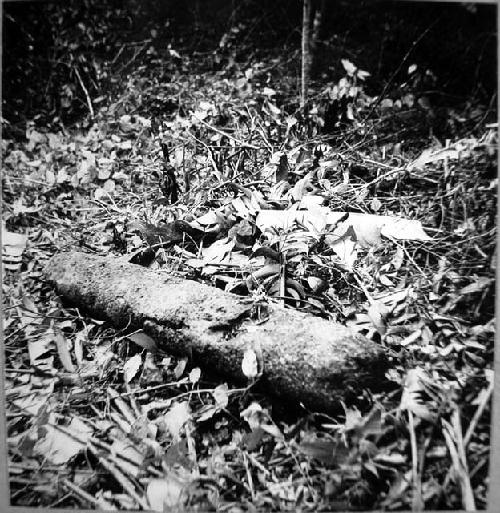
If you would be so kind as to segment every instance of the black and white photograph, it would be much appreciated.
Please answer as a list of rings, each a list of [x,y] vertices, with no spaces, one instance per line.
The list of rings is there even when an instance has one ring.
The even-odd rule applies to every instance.
[[[5,511],[139,511],[168,512],[494,511],[500,483],[500,434],[500,405],[495,383],[498,156],[498,15],[496,2],[372,0],[55,0],[2,2],[2,174],[2,343],[0,347],[0,510]]]

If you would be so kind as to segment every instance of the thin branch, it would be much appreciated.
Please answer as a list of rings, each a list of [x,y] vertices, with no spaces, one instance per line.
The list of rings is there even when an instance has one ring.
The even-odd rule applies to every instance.
[[[95,116],[90,96],[87,89],[84,84],[80,74],[77,67],[74,68],[74,69],[79,82],[82,88],[85,95],[90,114],[92,119],[95,117]]]
[[[311,0],[303,0],[303,13],[302,36],[302,56],[301,79],[301,90],[300,107],[303,113],[307,102],[308,90],[309,74],[310,52],[310,28],[311,6]]]
[[[217,128],[210,125],[203,120],[199,118],[196,118],[197,120],[198,121],[208,128],[218,133],[223,136],[227,137],[232,140],[236,143],[241,146],[248,147],[254,149],[259,150],[260,148],[249,143],[246,143],[223,131]]]

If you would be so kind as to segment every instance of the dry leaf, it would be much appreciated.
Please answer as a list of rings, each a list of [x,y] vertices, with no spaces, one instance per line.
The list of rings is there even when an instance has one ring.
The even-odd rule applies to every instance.
[[[124,374],[124,378],[126,383],[130,383],[134,379],[142,365],[142,356],[138,353],[126,361],[123,367]]]
[[[36,443],[34,449],[36,453],[42,455],[54,465],[61,465],[66,463],[80,452],[85,449],[87,443],[93,433],[92,429],[77,418],[74,418],[68,426],[55,426],[47,423],[43,428],[45,430],[45,436]]]
[[[22,255],[26,247],[27,235],[7,231],[3,225],[2,227],[1,239],[2,243],[2,262],[4,268],[13,271],[19,270],[22,260]]]
[[[386,328],[386,319],[390,311],[381,301],[373,301],[368,308],[367,313],[374,326],[381,335],[385,334]]]
[[[192,384],[196,384],[199,380],[201,375],[201,371],[200,368],[196,367],[197,368],[192,369],[190,373],[189,374],[189,380]]]
[[[149,483],[147,487],[146,493],[149,504],[152,510],[162,513],[172,511],[180,505],[182,494],[185,484],[172,473],[170,473],[162,479],[152,479]]]
[[[244,353],[242,364],[242,370],[244,374],[247,378],[252,379],[258,376],[258,361],[257,356],[255,352],[252,348],[247,348]]]
[[[178,379],[183,375],[181,374],[183,374],[188,361],[187,358],[183,358],[178,361],[178,362],[174,370],[174,374],[177,380]]]
[[[227,384],[223,383],[225,384],[218,385],[214,390],[212,394],[216,402],[217,407],[220,408],[225,408],[228,404],[229,397],[228,394],[228,388]]]
[[[140,331],[127,336],[127,338],[136,344],[145,349],[151,352],[156,352],[158,349],[157,345],[154,339],[153,339],[148,335],[141,331]]]
[[[55,337],[54,337],[59,357],[64,369],[71,373],[75,372],[75,368],[72,362],[71,357],[68,346],[68,342],[60,330],[56,329],[55,332]]]
[[[177,403],[164,415],[163,419],[166,427],[174,439],[178,439],[182,428],[191,418],[190,410],[188,402],[184,401],[183,402]]]
[[[410,411],[418,417],[431,421],[435,418],[435,415],[423,401],[422,398],[422,393],[425,392],[425,382],[429,380],[430,378],[422,368],[419,367],[409,370],[406,377],[400,404],[400,409],[405,409]]]

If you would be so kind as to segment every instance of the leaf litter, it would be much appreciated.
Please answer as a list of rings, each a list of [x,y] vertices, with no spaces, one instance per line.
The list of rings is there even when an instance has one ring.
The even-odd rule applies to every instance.
[[[7,422],[10,475],[15,496],[24,478],[40,484],[39,496],[45,506],[65,500],[55,484],[44,488],[41,483],[62,479],[80,504],[161,511],[195,504],[200,508],[327,509],[332,505],[409,509],[417,498],[430,508],[484,504],[484,472],[488,467],[489,425],[494,324],[495,179],[486,178],[487,168],[495,159],[496,127],[482,127],[483,132],[402,156],[375,143],[355,148],[356,130],[343,148],[320,140],[320,115],[310,114],[317,131],[304,144],[306,124],[288,108],[293,102],[287,80],[258,84],[255,79],[277,64],[262,62],[241,70],[207,74],[200,87],[196,57],[170,48],[170,56],[180,61],[176,82],[150,85],[143,95],[141,85],[156,75],[155,63],[128,73],[128,88],[95,104],[95,119],[72,129],[27,126],[25,140],[9,140],[4,155],[3,243]],[[191,366],[189,360],[167,356],[146,333],[117,333],[105,323],[64,307],[39,279],[44,264],[55,251],[75,247],[132,260],[261,300],[273,301],[342,322],[386,347],[394,363],[388,374],[394,389],[375,396],[355,397],[336,418],[307,411],[291,418],[286,406],[254,393],[252,386],[266,368],[257,348],[248,348],[241,365],[249,386],[239,389]],[[346,59],[340,60],[347,76],[325,93],[329,98],[354,95],[369,108],[372,100],[352,83],[355,77],[362,81],[368,74]],[[183,105],[174,113],[156,116],[150,106],[164,95],[175,97],[183,90]],[[346,116],[361,130],[359,113],[352,106]],[[376,115],[401,108],[385,99]],[[416,453],[424,454],[425,463],[415,467]],[[175,168],[179,188],[167,170]],[[167,159],[161,145],[169,147]]]

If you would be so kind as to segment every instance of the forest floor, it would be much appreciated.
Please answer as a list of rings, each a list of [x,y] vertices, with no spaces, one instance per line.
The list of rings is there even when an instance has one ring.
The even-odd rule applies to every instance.
[[[495,113],[470,103],[437,113],[423,96],[401,86],[398,94],[378,99],[364,90],[366,73],[345,59],[339,81],[313,83],[307,116],[300,111],[297,100],[297,78],[283,58],[272,54],[247,63],[219,62],[217,53],[192,54],[170,48],[161,53],[145,46],[147,56],[130,64],[127,78],[110,94],[88,101],[86,118],[70,127],[28,123],[25,136],[2,140],[3,176],[2,230],[5,384],[11,504],[29,506],[112,509],[185,508],[219,511],[373,509],[455,509],[486,506],[490,444],[490,406],[493,382],[494,306],[496,256],[497,126],[488,122]],[[286,416],[287,407],[249,389],[242,390],[183,359],[153,352],[149,337],[117,329],[65,306],[43,280],[42,272],[51,255],[67,248],[131,258],[146,266],[344,323],[384,347],[393,360],[386,377],[393,385],[383,393],[364,392],[335,417],[301,408]],[[177,219],[217,235],[212,243],[200,244],[166,230]],[[309,222],[276,226],[272,219],[258,214],[267,210],[303,211]],[[444,135],[433,135],[433,124],[439,116],[445,119]],[[338,214],[335,234],[326,220],[330,212]]]

